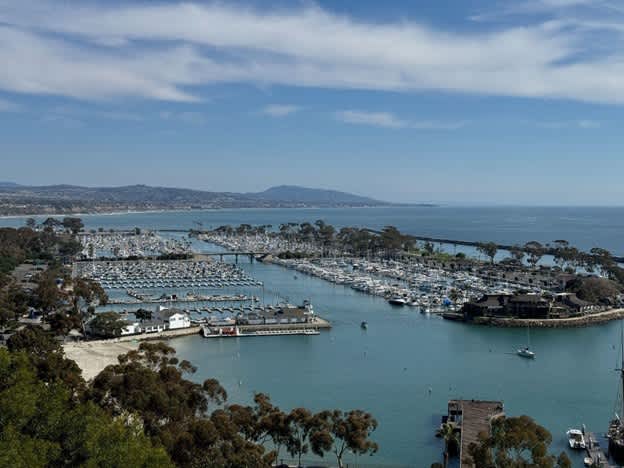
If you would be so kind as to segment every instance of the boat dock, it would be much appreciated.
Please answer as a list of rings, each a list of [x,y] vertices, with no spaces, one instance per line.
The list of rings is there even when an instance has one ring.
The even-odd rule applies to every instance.
[[[603,450],[596,435],[592,432],[588,432],[585,436],[586,440],[586,449],[588,458],[591,458],[592,462],[591,467],[609,468],[616,468],[616,466],[610,463],[607,456]]]
[[[492,419],[504,416],[504,407],[503,402],[499,401],[465,400],[450,400],[448,403],[448,416],[443,417],[442,423],[452,424],[454,428],[460,432],[460,468],[476,468],[469,453],[469,447],[471,443],[479,443],[478,435],[483,432],[489,433]]]

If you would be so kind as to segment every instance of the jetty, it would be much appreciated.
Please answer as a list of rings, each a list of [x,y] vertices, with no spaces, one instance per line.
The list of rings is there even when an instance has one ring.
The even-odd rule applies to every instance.
[[[475,465],[470,455],[469,450],[470,444],[479,442],[479,433],[489,433],[492,420],[500,417],[504,417],[504,407],[503,402],[499,401],[469,400],[450,400],[448,403],[448,415],[442,418],[442,423],[451,424],[454,429],[460,433],[460,447],[459,451],[460,461],[460,468],[475,468]]]
[[[616,466],[610,463],[607,456],[600,445],[597,437],[594,432],[589,432],[585,434],[586,441],[586,445],[587,457],[592,460],[591,467],[608,468],[616,468]]]

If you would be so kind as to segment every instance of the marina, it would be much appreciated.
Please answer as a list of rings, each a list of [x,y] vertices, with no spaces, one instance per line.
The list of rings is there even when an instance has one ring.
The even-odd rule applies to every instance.
[[[74,277],[78,276],[97,281],[104,289],[120,289],[127,290],[165,288],[206,288],[204,289],[235,287],[260,287],[262,283],[253,279],[234,265],[228,263],[204,261],[184,260],[136,260],[120,262],[94,261],[74,263],[73,272]]]
[[[172,343],[181,359],[188,359],[200,368],[192,378],[198,382],[215,377],[226,387],[232,401],[251,405],[255,391],[266,391],[280,407],[291,408],[304,405],[316,410],[335,407],[366,408],[380,421],[374,437],[381,447],[373,461],[380,466],[404,467],[427,466],[440,459],[444,447],[431,431],[441,418],[432,408],[445,408],[449,399],[475,398],[483,400],[504,401],[507,413],[532,415],[553,434],[552,453],[567,450],[575,468],[582,467],[586,452],[570,449],[566,431],[582,421],[590,428],[605,428],[612,417],[612,408],[619,377],[613,373],[614,363],[618,362],[619,324],[613,322],[592,328],[550,329],[531,329],[531,349],[540,350],[538,360],[520,359],[512,351],[526,341],[526,324],[519,328],[472,327],[439,319],[436,315],[414,313],[420,309],[408,306],[392,307],[383,295],[363,294],[349,285],[336,283],[270,263],[250,263],[247,257],[239,259],[238,268],[264,285],[267,306],[279,303],[275,291],[292,303],[301,304],[307,298],[332,325],[331,332],[310,337],[275,337],[269,340],[205,340],[194,327],[192,335],[176,338]],[[284,211],[252,210],[246,213],[225,210],[203,213],[212,223],[264,220],[270,221],[281,216],[322,217],[359,216],[362,224],[373,225],[375,210],[288,210]],[[86,225],[125,226],[191,226],[197,212],[85,217]],[[205,296],[216,294],[235,295],[244,293],[227,288],[208,290],[197,288],[155,288],[139,292],[155,296],[176,294],[180,298],[191,292]],[[194,251],[217,254],[226,250],[204,242],[193,242]],[[355,273],[405,288],[404,280],[381,277],[356,269]],[[197,307],[239,308],[233,303],[180,304],[190,311]],[[248,297],[261,295],[258,287],[243,291]],[[112,298],[125,295],[126,289],[110,290]],[[499,236],[505,235],[489,225],[486,231]],[[405,210],[416,219],[421,219],[418,210]],[[465,209],[473,218],[481,211]],[[215,318],[231,316],[231,312],[215,314]],[[85,353],[84,361],[88,367],[92,359]],[[114,360],[119,351],[113,350],[109,357]],[[603,451],[608,447],[599,434]],[[462,225],[470,227],[470,221],[465,219]],[[132,343],[135,338],[127,337],[126,343]],[[432,229],[445,229],[437,223]]]
[[[191,253],[190,242],[183,238],[166,238],[153,231],[133,231],[92,232],[79,235],[78,239],[83,247],[82,252],[84,258],[93,259],[104,257],[123,258],[168,255],[183,255]]]

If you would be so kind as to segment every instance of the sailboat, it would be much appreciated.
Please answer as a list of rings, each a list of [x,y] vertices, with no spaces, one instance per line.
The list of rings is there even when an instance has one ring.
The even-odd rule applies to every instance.
[[[618,392],[618,396],[616,405],[616,409],[614,418],[610,423],[607,435],[609,442],[609,454],[618,465],[624,464],[624,424],[622,421],[622,417],[624,414],[624,331],[624,324],[621,324],[621,345],[622,361],[619,369],[615,369],[620,373],[621,387]]]
[[[534,359],[535,358],[535,354],[534,352],[530,350],[530,329],[531,328],[527,327],[527,346],[523,348],[521,348],[517,350],[517,354],[521,357],[530,359]]]

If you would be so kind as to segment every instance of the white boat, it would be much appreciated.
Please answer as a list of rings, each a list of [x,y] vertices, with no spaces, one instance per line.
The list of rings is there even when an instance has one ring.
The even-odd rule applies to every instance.
[[[566,433],[568,439],[569,445],[571,449],[585,449],[586,445],[583,433],[580,429],[569,429]]]
[[[534,352],[530,350],[530,332],[528,326],[527,329],[527,343],[528,343],[526,347],[518,349],[517,352],[518,355],[524,358],[533,359],[535,358],[535,354]]]
[[[388,301],[389,304],[398,306],[402,306],[406,305],[407,302],[405,298],[398,296],[394,296],[396,297],[391,297]]]
[[[528,347],[526,347],[517,350],[517,354],[522,357],[532,359],[536,358],[535,357],[535,353],[531,351],[530,350]]]
[[[269,336],[298,335],[318,335],[321,333],[316,329],[291,329],[273,330],[267,329],[242,332],[238,326],[230,327],[214,327],[202,326],[202,336],[206,338],[238,337]]]

